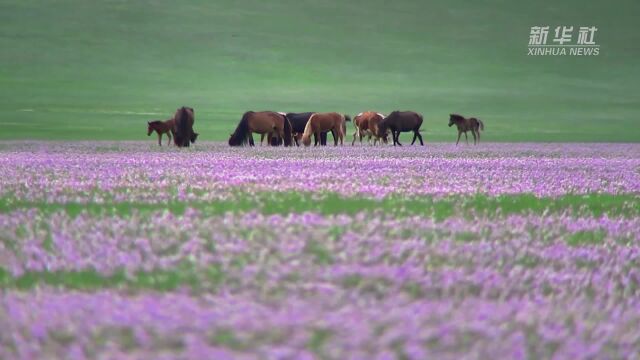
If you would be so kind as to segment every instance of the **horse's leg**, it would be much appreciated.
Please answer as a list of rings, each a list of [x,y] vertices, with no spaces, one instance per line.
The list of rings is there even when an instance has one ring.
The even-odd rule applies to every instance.
[[[396,137],[398,146],[402,146],[402,145],[399,140],[399,137],[401,133],[402,132],[398,130],[397,133]]]
[[[255,144],[254,145],[253,135],[251,131],[250,130],[248,133],[249,144],[252,148]]]
[[[465,134],[466,144],[468,145],[469,144],[468,141],[468,136],[466,131],[463,133]]]
[[[356,136],[357,137],[359,133],[359,130],[356,126],[356,131],[354,132],[353,137],[352,146],[354,146],[356,140]]]
[[[414,135],[413,139],[411,143],[411,145],[415,145],[414,144],[417,138],[417,134],[418,134],[416,130],[414,130]]]
[[[161,145],[161,139],[162,135],[159,131],[158,134],[158,143],[160,147]]]
[[[462,132],[460,131],[459,130],[457,139],[456,143],[456,147],[458,145]]]
[[[479,128],[477,129],[476,130],[477,134],[478,144],[480,143],[480,132]]]
[[[172,139],[171,132],[167,132],[168,142],[168,146],[170,146],[172,141]]]
[[[334,139],[334,146],[337,146],[338,144],[339,133],[338,130],[334,129],[331,130],[331,131],[333,139]],[[327,136],[328,138],[328,135]]]
[[[416,131],[416,135],[417,133],[418,138],[420,141],[421,146],[424,146],[423,139],[421,135],[417,129]]]
[[[476,139],[477,141],[476,136],[475,130],[472,130],[472,133],[474,141],[474,145],[476,145]]]
[[[261,134],[260,136],[261,136],[260,142],[260,146],[263,146],[263,141],[265,137],[265,134]]]

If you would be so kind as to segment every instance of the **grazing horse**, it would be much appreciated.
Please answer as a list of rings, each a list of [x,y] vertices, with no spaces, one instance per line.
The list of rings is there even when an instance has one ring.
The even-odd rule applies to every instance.
[[[479,119],[473,118],[466,118],[460,115],[456,114],[450,114],[449,128],[450,127],[455,124],[458,130],[458,135],[456,145],[458,145],[462,133],[466,134],[465,135],[466,142],[468,145],[468,140],[467,131],[471,131],[474,138],[474,145],[480,142],[480,130],[484,130],[484,126],[483,122]]]
[[[381,121],[378,125],[378,136],[380,137],[390,129],[393,139],[394,145],[403,146],[399,141],[399,136],[401,132],[405,132],[414,131],[414,136],[411,144],[413,145],[418,138],[422,146],[424,145],[422,137],[419,131],[423,121],[422,115],[418,113],[410,111],[394,111]]]
[[[255,112],[247,110],[244,114],[235,130],[231,135],[228,142],[230,146],[242,146],[248,143],[250,146],[254,146],[252,133],[266,134],[270,145],[279,144],[279,139],[283,139],[284,146],[292,146],[292,137],[291,124],[285,115],[277,112],[267,111]],[[277,141],[272,140],[277,137]]]
[[[320,133],[331,131],[334,138],[334,143],[336,147],[339,141],[342,146],[346,130],[346,126],[345,122],[350,120],[350,116],[332,112],[328,113],[315,113],[311,115],[305,127],[302,137],[302,141],[305,146],[310,146],[311,142],[311,135],[315,135],[317,139],[322,134]]]
[[[306,125],[310,117],[316,112],[305,112],[303,113],[287,113],[286,116],[291,121],[293,135],[296,146],[300,146],[300,142]],[[326,146],[327,140],[327,132],[321,132],[319,139],[314,133],[314,144],[318,145],[319,142],[321,146]]]
[[[360,143],[362,143],[362,138],[367,135],[368,139],[368,143],[371,144],[371,137],[374,136],[374,146],[379,140],[387,144],[388,140],[387,139],[388,135],[387,132],[383,133],[379,138],[378,133],[378,127],[380,122],[384,119],[384,114],[368,111],[359,114],[354,117],[353,121],[355,129],[355,132],[353,136],[352,146],[354,145],[357,137],[359,137]]]
[[[158,135],[158,144],[160,147],[162,142],[161,139],[163,134],[166,134],[168,138],[168,147],[172,141],[172,135],[174,135],[174,118],[164,121],[159,121],[159,120],[148,122],[148,137],[155,131]]]
[[[183,106],[177,110],[173,118],[174,122],[174,144],[179,147],[189,147],[190,142],[195,144],[198,134],[193,131],[194,120],[194,112],[193,108]]]

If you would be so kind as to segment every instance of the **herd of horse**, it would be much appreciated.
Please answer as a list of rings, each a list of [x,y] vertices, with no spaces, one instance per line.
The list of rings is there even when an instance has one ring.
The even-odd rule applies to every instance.
[[[342,145],[346,137],[346,123],[352,121],[349,115],[334,112],[316,113],[318,112],[288,113],[269,111],[247,111],[243,115],[234,132],[230,134],[228,142],[229,146],[254,146],[253,134],[259,134],[261,146],[266,136],[268,146],[300,146],[300,142],[305,146],[310,146],[313,138],[314,145],[327,145],[327,135],[331,132],[335,146]],[[358,139],[361,143],[366,136],[369,144],[373,138],[373,145],[380,143],[388,144],[390,134],[394,145],[402,146],[399,140],[400,132],[413,132],[412,146],[418,139],[421,145],[425,145],[420,131],[423,121],[422,115],[412,111],[393,111],[388,116],[372,111],[364,111],[353,118],[354,130],[352,147]],[[198,134],[193,129],[195,114],[193,108],[183,106],[177,110],[172,118],[164,121],[159,120],[148,122],[148,137],[155,131],[158,135],[158,144],[162,146],[162,135],[167,134],[169,144],[173,143],[179,147],[187,147],[196,141]],[[456,125],[458,131],[457,146],[463,133],[468,144],[467,132],[471,131],[475,145],[480,142],[480,131],[485,129],[482,120],[473,117],[469,118],[456,114],[450,114],[449,127]]]

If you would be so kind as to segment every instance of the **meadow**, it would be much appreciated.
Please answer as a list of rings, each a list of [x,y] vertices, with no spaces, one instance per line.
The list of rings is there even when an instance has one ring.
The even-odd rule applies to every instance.
[[[640,78],[638,36],[635,23],[640,4],[633,0],[600,1],[492,1],[484,2],[399,0],[341,1],[189,1],[178,4],[165,0],[125,2],[64,0],[45,4],[35,0],[1,0],[0,9],[0,61],[0,139],[85,140],[142,140],[148,120],[169,118],[182,104],[196,109],[196,128],[203,141],[225,141],[246,110],[267,110],[288,112],[333,111],[354,115],[367,109],[387,114],[393,110],[412,110],[424,114],[424,137],[429,142],[455,140],[455,132],[446,126],[450,112],[481,118],[487,126],[486,140],[505,142],[637,142],[638,86]],[[598,26],[595,40],[601,47],[600,55],[589,57],[527,57],[530,27],[544,25],[558,26]]]
[[[356,146],[313,148],[231,148],[222,143],[198,143],[190,149],[160,148],[153,142],[20,142],[2,142],[0,151],[0,227],[0,358],[131,358],[406,359],[478,357],[541,358],[630,358],[639,352],[640,268],[640,146],[627,144],[484,144],[476,147],[433,144],[424,147]]]

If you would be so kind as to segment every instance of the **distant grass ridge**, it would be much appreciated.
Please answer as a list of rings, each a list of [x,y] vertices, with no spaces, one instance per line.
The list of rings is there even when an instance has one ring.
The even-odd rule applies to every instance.
[[[480,215],[491,216],[529,213],[562,213],[566,212],[577,215],[603,216],[602,215],[627,217],[640,216],[640,194],[597,194],[577,195],[569,194],[557,197],[537,197],[531,194],[526,194],[491,196],[480,194],[465,196],[459,195],[440,197],[425,196],[408,198],[397,196],[389,196],[379,200],[363,197],[344,197],[334,193],[319,194],[299,192],[265,192],[254,194],[236,192],[232,200],[208,202],[172,202],[155,204],[122,202],[118,203],[60,203],[28,202],[10,197],[0,198],[0,212],[7,213],[18,210],[34,208],[47,213],[61,211],[73,216],[86,212],[95,215],[103,214],[125,216],[138,212],[170,211],[175,214],[182,214],[189,208],[195,209],[206,215],[219,215],[228,212],[238,213],[242,212],[255,211],[265,214],[283,214],[309,212],[317,212],[325,215],[336,214],[353,214],[364,211],[388,213],[397,216],[424,216],[442,220],[455,215],[470,216]]]

